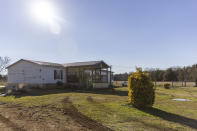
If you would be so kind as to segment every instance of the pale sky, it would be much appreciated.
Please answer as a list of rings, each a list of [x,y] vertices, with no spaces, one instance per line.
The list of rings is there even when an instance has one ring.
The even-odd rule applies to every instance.
[[[76,62],[80,61],[103,60],[107,63],[112,66],[115,73],[133,71],[137,65],[144,68],[150,67],[165,68],[172,66],[180,66],[189,65],[197,63],[197,1],[195,0],[1,0],[0,7],[0,56],[9,56],[13,62],[22,58],[36,60],[63,63]]]

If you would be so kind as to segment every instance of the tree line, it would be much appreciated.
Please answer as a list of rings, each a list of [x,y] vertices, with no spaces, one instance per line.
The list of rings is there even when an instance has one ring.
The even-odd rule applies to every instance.
[[[150,75],[153,81],[171,81],[172,83],[172,87],[174,81],[178,81],[184,83],[186,87],[186,82],[197,82],[197,64],[195,64],[191,66],[181,67],[175,67],[167,68],[166,70],[156,69],[151,69],[147,70],[147,71]]]
[[[164,70],[158,68],[154,68],[146,69],[146,70],[150,75],[153,81],[171,81],[173,85],[174,80],[175,81],[179,81],[184,83],[182,84],[186,84],[186,82],[197,82],[197,64],[195,64],[191,66],[181,67],[171,67]],[[128,73],[114,74],[114,81],[127,81],[129,74],[133,72]]]

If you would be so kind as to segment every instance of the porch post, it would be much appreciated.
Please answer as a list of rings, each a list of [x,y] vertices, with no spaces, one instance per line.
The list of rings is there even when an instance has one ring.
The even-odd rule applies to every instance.
[[[90,71],[92,72],[91,76],[92,82],[93,84],[93,69]]]
[[[65,77],[65,83],[68,84],[68,68],[65,68],[65,75],[66,79]]]

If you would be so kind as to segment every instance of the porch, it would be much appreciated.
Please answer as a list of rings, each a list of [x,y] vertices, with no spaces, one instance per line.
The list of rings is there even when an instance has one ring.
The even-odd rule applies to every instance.
[[[74,86],[78,86],[82,88],[105,88],[109,87],[110,84],[111,86],[111,80],[112,76],[111,67],[107,65],[107,64],[102,61],[98,62],[100,63],[92,64],[88,64],[81,66],[72,66],[66,68],[66,72],[67,76],[66,80],[68,84]]]

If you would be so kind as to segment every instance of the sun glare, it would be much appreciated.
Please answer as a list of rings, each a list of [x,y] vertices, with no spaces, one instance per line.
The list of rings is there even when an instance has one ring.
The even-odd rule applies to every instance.
[[[30,11],[31,11],[31,14],[36,21],[42,24],[49,26],[49,27],[52,32],[53,33],[58,34],[60,33],[60,29],[59,20],[58,14],[54,6],[51,2],[47,1],[36,1],[38,2],[32,3]]]

